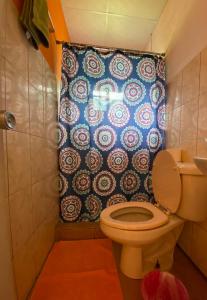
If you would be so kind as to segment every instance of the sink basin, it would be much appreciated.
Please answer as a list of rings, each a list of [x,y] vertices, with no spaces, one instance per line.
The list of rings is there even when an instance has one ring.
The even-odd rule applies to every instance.
[[[196,165],[199,169],[204,175],[207,175],[207,158],[198,157],[194,157],[194,161]]]

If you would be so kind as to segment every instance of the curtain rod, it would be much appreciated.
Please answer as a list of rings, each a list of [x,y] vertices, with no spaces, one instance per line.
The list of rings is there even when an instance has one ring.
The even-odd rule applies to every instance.
[[[102,46],[98,46],[89,44],[73,43],[68,43],[67,41],[67,44],[71,46],[74,46],[79,48],[90,47],[95,48],[93,49],[99,50],[105,52],[110,52],[118,50],[123,52],[125,53],[129,53],[133,55],[133,54],[137,55],[138,54],[143,55],[145,54],[152,55],[160,57],[165,57],[165,53],[159,53],[147,51],[135,50],[125,48],[121,48],[109,47],[109,48]],[[56,41],[57,44],[62,44],[66,43],[66,42],[62,41]]]

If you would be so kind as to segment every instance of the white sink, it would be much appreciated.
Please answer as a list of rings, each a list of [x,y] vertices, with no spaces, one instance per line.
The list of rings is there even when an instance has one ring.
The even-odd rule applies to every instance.
[[[199,169],[204,175],[207,175],[207,158],[198,157],[194,157],[194,161],[196,165]]]

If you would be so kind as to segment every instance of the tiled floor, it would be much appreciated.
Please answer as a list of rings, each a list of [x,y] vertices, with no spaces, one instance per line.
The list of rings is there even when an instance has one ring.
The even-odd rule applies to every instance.
[[[191,300],[207,300],[207,280],[202,274],[194,265],[190,260],[183,252],[179,247],[176,247],[175,252],[174,260],[174,264],[171,272],[181,280],[189,291],[190,297]],[[84,239],[103,238],[104,236],[99,228],[98,223],[76,223],[72,224],[60,224],[57,228],[57,234],[56,236],[57,240],[73,240]],[[119,275],[124,297],[124,300],[141,300],[140,289],[140,280],[134,280],[129,278],[124,275],[119,271]],[[114,243],[113,246],[115,259],[117,263],[118,271],[119,269],[120,245]]]

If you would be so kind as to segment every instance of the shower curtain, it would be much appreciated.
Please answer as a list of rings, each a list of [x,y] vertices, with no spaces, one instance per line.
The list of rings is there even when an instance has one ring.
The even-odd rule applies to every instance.
[[[130,55],[118,50],[106,53],[100,52],[90,47],[81,49],[64,43],[62,62],[62,81],[59,120],[59,154],[61,215],[64,221],[68,222],[81,221],[97,221],[102,210],[106,207],[120,202],[131,201],[153,201],[151,174],[153,160],[157,152],[164,147],[164,136],[166,120],[166,108],[165,63],[162,57],[150,55]]]

